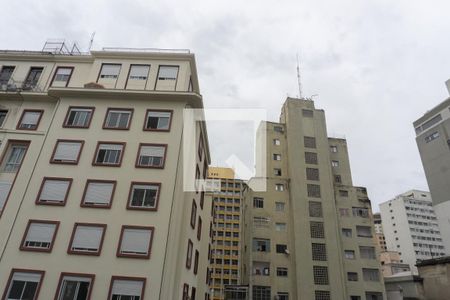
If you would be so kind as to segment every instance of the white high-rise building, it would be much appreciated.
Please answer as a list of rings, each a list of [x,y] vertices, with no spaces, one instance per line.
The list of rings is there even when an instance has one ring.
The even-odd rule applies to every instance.
[[[402,262],[409,264],[413,272],[417,273],[417,269],[415,265],[417,261],[439,257],[445,255],[443,243],[436,216],[433,209],[431,196],[429,192],[416,190],[412,190],[397,196],[393,199],[380,204],[381,218],[388,251],[398,251]]]

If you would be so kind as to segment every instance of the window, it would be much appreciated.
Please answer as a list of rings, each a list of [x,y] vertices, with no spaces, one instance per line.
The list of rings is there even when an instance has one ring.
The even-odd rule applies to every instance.
[[[156,210],[157,208],[159,196],[160,184],[158,183],[144,183],[132,182],[130,192],[130,197],[128,207],[130,209],[137,209]]]
[[[158,80],[175,80],[177,79],[178,69],[180,67],[176,66],[159,66],[158,76]]]
[[[309,216],[312,217],[321,217],[323,216],[322,211],[322,205],[320,202],[314,201],[309,201]]]
[[[71,243],[69,244],[68,253],[73,254],[98,255],[100,255],[101,250],[104,236],[104,233],[106,229],[106,224],[75,223],[71,238]]]
[[[365,293],[366,299],[375,300],[383,300],[383,294],[380,292],[367,292]]]
[[[128,79],[131,80],[147,80],[150,69],[150,66],[148,65],[131,65]]]
[[[41,118],[43,113],[43,110],[24,110],[22,114],[19,122],[17,126],[18,131],[19,130],[36,130],[38,127]]]
[[[273,139],[273,145],[277,145],[277,146],[281,144],[279,139]]]
[[[281,202],[275,202],[275,210],[278,211],[284,211],[285,207],[285,203]]]
[[[196,219],[197,211],[197,206],[194,198],[192,202],[191,213],[190,224],[193,229],[195,228]]]
[[[274,176],[281,176],[282,174],[282,170],[278,168],[274,168]]]
[[[328,273],[328,268],[324,266],[313,266],[314,284],[319,285],[327,285],[329,284]]]
[[[198,155],[200,162],[203,158],[204,148],[203,136],[204,135],[200,134],[198,148]]]
[[[60,205],[64,205],[67,199],[68,193],[73,179],[67,178],[57,178],[45,177],[41,185],[39,194],[36,201],[37,204]]]
[[[60,279],[58,287],[57,296],[55,299],[60,300],[83,300],[90,299],[90,296],[95,275],[82,274],[62,273]]]
[[[342,183],[341,175],[334,175],[334,179],[335,183]]]
[[[332,167],[338,167],[339,165],[339,161],[333,160],[331,162]]]
[[[37,299],[40,288],[41,283],[44,276],[44,271],[27,270],[19,269],[12,269],[5,292],[2,299],[27,300]]]
[[[310,224],[311,239],[312,238],[325,238],[324,229],[324,223],[322,222],[311,221]]]
[[[304,144],[305,148],[316,148],[316,141],[315,137],[311,137],[305,136],[304,139]]]
[[[189,300],[189,286],[188,284],[184,284],[183,287],[182,300]]]
[[[0,110],[0,128],[2,128],[5,120],[6,120],[6,115],[7,117],[8,110]]]
[[[368,218],[369,218],[369,212],[368,208],[354,207],[352,208],[353,216],[357,217]]]
[[[13,182],[1,181],[0,182],[0,216],[1,214],[7,198],[9,194],[12,183]]]
[[[284,131],[283,127],[279,126],[274,126],[273,128],[275,132],[283,133]]]
[[[191,295],[190,300],[195,300],[196,294],[196,289],[197,288],[193,287],[191,289]]]
[[[431,134],[425,137],[425,142],[428,143],[438,138],[439,136],[439,132],[435,131],[437,132],[434,132]]]
[[[153,237],[154,229],[153,227],[133,226],[122,226],[122,229],[117,254],[118,257],[148,258],[150,257],[152,241]]]
[[[52,159],[51,158],[51,163],[70,164],[77,164],[80,156],[84,141],[66,140],[57,140]]]
[[[278,161],[282,160],[281,159],[281,154],[273,154],[273,160]]]
[[[278,231],[286,231],[286,223],[275,223],[275,230]]]
[[[362,259],[376,259],[376,254],[375,249],[374,247],[364,246],[359,246],[360,255]]]
[[[121,66],[120,64],[102,64],[101,70],[99,76],[99,78],[104,79],[117,79],[120,72]]]
[[[112,276],[108,299],[111,300],[139,300],[143,299],[146,280],[145,278],[129,277],[116,276]]]
[[[176,89],[177,78],[179,66],[159,66],[159,69],[157,79],[155,86],[155,90],[170,90],[172,91]]]
[[[112,200],[116,184],[116,181],[94,180],[87,180],[83,198],[81,206],[92,207],[96,207],[100,208],[104,207],[108,208],[111,207]]]
[[[6,89],[2,86],[7,85],[8,85],[9,81],[10,80],[15,69],[15,66],[3,66],[0,72],[0,89]]]
[[[103,126],[104,129],[118,129],[125,130],[129,129],[133,113],[133,109],[108,108]]]
[[[72,67],[57,67],[57,68],[54,75],[51,86],[60,87],[67,87],[68,84],[72,74],[74,68]]]
[[[350,237],[351,239],[352,235],[352,229],[346,228],[342,228],[342,235],[345,237]]]
[[[318,160],[317,153],[309,152],[305,152],[305,163],[310,164],[318,164]]]
[[[60,222],[56,221],[30,220],[28,223],[20,248],[22,250],[32,251],[49,252],[52,250],[53,245],[57,230]]]
[[[111,143],[99,142],[97,146],[96,154],[95,159],[92,164],[94,165],[111,166],[115,166],[117,167],[121,165],[124,150],[125,146],[125,143]]]
[[[353,250],[344,250],[344,257],[347,259],[353,259],[351,260],[355,259],[355,251]]]
[[[281,253],[286,254],[287,252],[286,253],[287,249],[287,245],[281,244],[276,244],[276,253]]]
[[[315,300],[331,300],[331,296],[329,291],[324,291],[316,290],[315,293]]]
[[[28,143],[14,142],[12,142],[8,144],[8,146],[5,157],[7,158],[3,161],[2,171],[6,173],[16,173],[19,169],[21,165],[26,152],[28,148]]]
[[[89,128],[92,117],[94,111],[94,107],[69,107],[69,109],[66,116],[63,127],[82,128]]]
[[[145,144],[141,143],[139,147],[139,151],[137,160],[136,167],[159,168],[163,168],[164,166],[166,153],[167,145],[157,144]]]
[[[326,245],[322,243],[312,243],[312,259],[315,261],[325,261],[327,260]]]
[[[194,260],[194,268],[193,273],[196,275],[198,271],[199,254],[199,251],[197,250],[195,251]]]
[[[191,240],[189,238],[188,243],[186,255],[186,268],[189,269],[191,268],[192,260],[193,248],[193,244]]]
[[[347,272],[347,280],[350,281],[358,281],[358,273],[354,272]]]
[[[254,238],[253,241],[253,251],[260,252],[270,252],[270,240],[266,239],[262,239]]]
[[[319,198],[321,197],[320,185],[312,184],[307,184],[307,193],[308,197]]]
[[[197,234],[197,238],[200,242],[201,239],[202,227],[202,220],[200,216],[198,218]]]
[[[302,113],[303,117],[307,117],[312,118],[313,116],[313,110],[306,109],[302,109]]]
[[[338,151],[337,146],[330,146],[330,151],[333,153],[337,153]]]
[[[367,226],[356,226],[357,236],[360,237],[372,237],[371,227]]]
[[[284,185],[282,184],[275,184],[275,190],[278,191],[284,191]]]
[[[263,208],[264,206],[264,199],[259,197],[254,197],[253,200],[253,207],[256,208]]]
[[[287,277],[288,275],[288,268],[282,267],[277,267],[276,272],[277,272],[277,276],[282,277]]]
[[[349,209],[347,208],[339,208],[339,212],[341,217],[348,217],[350,216],[349,211]]]
[[[41,67],[31,67],[26,79],[23,84],[22,89],[25,91],[27,91],[35,89],[39,81],[41,75],[43,71],[43,68]]]
[[[380,281],[379,270],[377,269],[373,269],[363,268],[363,277],[364,281]]]
[[[306,176],[307,180],[313,180],[318,181],[319,179],[319,169],[313,168],[306,168]]]
[[[169,131],[171,123],[172,111],[152,110],[147,110],[146,116],[146,120],[144,128],[144,130],[163,131]]]
[[[272,300],[271,297],[271,287],[269,286],[261,286],[253,285],[252,292],[253,296],[253,300]]]
[[[349,196],[349,192],[345,190],[339,190],[339,196],[342,197],[347,197]]]

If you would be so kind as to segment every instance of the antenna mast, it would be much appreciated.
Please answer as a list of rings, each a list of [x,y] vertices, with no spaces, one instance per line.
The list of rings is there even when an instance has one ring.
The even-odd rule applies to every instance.
[[[301,78],[300,73],[299,60],[299,56],[297,52],[297,73],[298,85],[299,99],[302,99],[303,98],[302,91]]]
[[[92,48],[95,35],[95,31],[91,34],[91,38],[89,44],[88,50],[90,53],[91,48]]]

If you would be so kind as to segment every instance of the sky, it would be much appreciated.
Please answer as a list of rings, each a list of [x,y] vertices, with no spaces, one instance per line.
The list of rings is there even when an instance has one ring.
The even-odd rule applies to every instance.
[[[416,144],[412,122],[449,96],[444,83],[450,76],[450,21],[448,17],[450,2],[441,0],[429,1],[404,0],[328,1],[318,0],[248,1],[158,1],[105,1],[26,0],[22,1],[10,1],[2,6],[0,49],[40,50],[48,38],[64,38],[69,41],[77,41],[82,49],[87,49],[91,34],[95,32],[93,49],[99,50],[103,47],[172,48],[190,49],[196,56],[201,91],[206,108],[266,108],[268,120],[277,122],[281,107],[287,96],[297,97],[298,93],[296,66],[296,56],[299,52],[303,92],[304,97],[313,97],[316,108],[325,109],[329,134],[347,137],[354,184],[367,187],[376,212],[380,203],[410,189],[428,189]],[[209,125],[209,138],[214,165],[224,165],[231,153],[236,153],[250,167],[253,163],[253,133],[251,123],[224,124],[219,121]],[[230,131],[246,133],[230,142]]]

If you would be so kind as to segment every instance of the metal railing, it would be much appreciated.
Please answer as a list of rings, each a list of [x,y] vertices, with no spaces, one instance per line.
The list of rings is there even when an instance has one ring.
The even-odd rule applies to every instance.
[[[116,47],[104,47],[103,46],[102,51],[117,52],[126,52],[147,53],[172,53],[187,54],[191,53],[189,49],[174,49],[154,48],[136,48]]]
[[[16,81],[12,79],[11,79],[7,81],[0,82],[0,91],[9,92],[43,92],[43,88],[42,90],[38,85],[37,82],[21,81]]]

